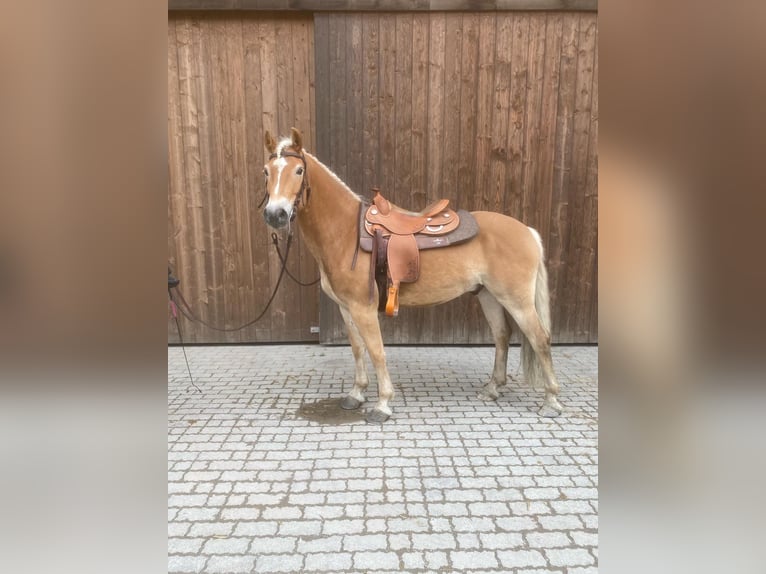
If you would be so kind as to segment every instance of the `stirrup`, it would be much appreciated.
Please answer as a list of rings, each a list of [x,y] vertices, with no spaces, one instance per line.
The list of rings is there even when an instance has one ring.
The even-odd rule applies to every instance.
[[[388,294],[386,306],[386,315],[390,317],[394,317],[398,316],[399,305],[398,302],[398,287],[394,286],[390,286],[388,289]]]

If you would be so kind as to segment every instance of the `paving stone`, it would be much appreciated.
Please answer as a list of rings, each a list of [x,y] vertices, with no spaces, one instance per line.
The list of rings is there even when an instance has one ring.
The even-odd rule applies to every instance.
[[[365,526],[365,521],[361,519],[357,519],[353,520],[329,520],[324,522],[322,526],[324,534],[350,534],[363,533]]]
[[[326,553],[306,554],[304,571],[316,571],[335,572],[350,569],[352,565],[352,553],[342,553],[335,552],[331,553]]]
[[[266,554],[277,554],[293,552],[296,546],[297,538],[286,536],[275,536],[273,537],[257,537],[252,539],[252,543],[250,547],[250,552],[257,555]]]
[[[278,522],[239,522],[236,526],[233,533],[234,536],[263,536],[276,534],[278,526]]]
[[[465,551],[452,551],[450,555],[452,566],[458,570],[485,568],[494,568],[498,566],[497,558],[493,552]]]
[[[542,516],[538,518],[539,522],[543,529],[550,530],[573,530],[580,529],[584,526],[581,520],[577,515],[559,515],[557,516]]]
[[[571,546],[572,541],[565,532],[530,532],[525,535],[530,547],[549,548]]]
[[[206,556],[181,556],[175,555],[168,558],[168,570],[169,574],[184,573],[201,573],[208,559]]]
[[[247,551],[250,544],[250,538],[226,538],[218,539],[214,538],[207,541],[201,551],[206,554],[241,554]]]
[[[419,550],[442,549],[452,549],[457,547],[457,542],[455,536],[449,533],[428,534],[416,533],[412,535],[413,549]]]
[[[402,560],[405,571],[410,571],[424,569],[425,565],[423,554],[419,552],[406,552],[402,554]]]
[[[204,538],[168,538],[168,553],[173,554],[193,554],[198,553],[204,542]]]
[[[388,569],[398,569],[399,565],[399,559],[397,554],[393,552],[358,552],[354,554],[354,567],[361,570],[370,571]]]
[[[507,504],[496,502],[485,503],[483,502],[479,502],[475,503],[471,503],[468,505],[471,515],[482,516],[509,516],[509,510]]]
[[[428,530],[429,526],[428,520],[423,518],[406,518],[402,519],[398,518],[388,519],[387,525],[390,532],[422,532]]]
[[[575,545],[580,546],[598,546],[598,534],[593,532],[575,531],[570,533],[574,541]]]
[[[398,392],[392,404],[395,415],[384,425],[318,423],[294,416],[302,404],[343,395],[355,375],[349,348],[312,345],[195,346],[186,350],[201,393],[190,393],[183,352],[177,347],[168,348],[169,398],[168,467],[168,572],[173,573],[303,572],[384,574],[388,572],[513,572],[517,574],[596,574],[598,558],[598,415],[597,347],[555,347],[552,352],[566,412],[556,419],[542,419],[535,413],[543,398],[522,379],[511,380],[497,404],[481,403],[474,397],[491,372],[494,350],[489,347],[387,347],[389,368]],[[435,364],[440,365],[440,385],[428,385]],[[510,369],[518,363],[518,347],[510,348]],[[373,383],[367,397],[374,401],[374,374],[368,367]]]
[[[543,566],[547,563],[544,557],[538,550],[518,550],[506,551],[502,550],[497,552],[498,557],[502,565],[507,568],[523,568]]]
[[[257,558],[255,571],[267,573],[270,572],[298,572],[302,569],[304,557],[300,555],[292,554],[284,554],[282,555],[264,555]]]
[[[231,574],[250,573],[255,562],[255,558],[251,556],[212,556],[208,561],[204,571],[211,574]]]
[[[562,548],[558,549],[546,549],[545,553],[551,565],[558,566],[586,566],[594,563],[594,558],[586,549],[578,548]]]
[[[354,551],[361,550],[375,550],[387,548],[387,538],[385,534],[374,534],[372,535],[351,535],[343,537],[343,546],[344,550]]]
[[[524,544],[521,533],[503,532],[501,533],[481,533],[479,536],[483,547],[489,549],[501,549],[516,548],[521,546]]]

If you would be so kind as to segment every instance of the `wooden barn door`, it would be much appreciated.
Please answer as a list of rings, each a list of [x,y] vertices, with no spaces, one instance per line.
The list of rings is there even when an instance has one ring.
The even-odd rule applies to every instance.
[[[357,192],[369,196],[371,186],[379,186],[392,201],[416,209],[445,196],[458,208],[497,211],[512,215],[540,231],[546,247],[552,293],[553,341],[560,343],[597,342],[597,16],[594,12],[410,13],[324,13],[315,15],[315,30],[317,155]],[[451,303],[428,309],[403,309],[397,319],[383,318],[384,340],[389,343],[424,344],[488,343],[491,339],[477,301],[469,295]],[[335,304],[324,297],[320,305],[322,343],[346,343],[344,328]]]
[[[217,326],[236,327],[255,317],[265,305],[281,269],[270,239],[271,230],[266,226],[257,207],[264,193],[262,167],[267,158],[262,141],[265,129],[277,134],[288,134],[291,126],[301,126],[308,147],[315,149],[313,19],[311,15],[229,12],[170,13],[168,25],[169,258],[185,295],[197,314]],[[254,326],[241,331],[222,333],[181,319],[185,341],[201,343],[310,341],[319,337],[310,327],[318,325],[319,287],[303,288],[285,278],[267,316]],[[312,257],[298,241],[290,256],[289,268],[299,277],[312,280],[319,274]],[[175,323],[168,321],[168,341],[178,342]]]
[[[169,256],[189,302],[203,319],[232,328],[259,314],[276,281],[280,266],[257,208],[263,191],[261,167],[266,158],[262,143],[264,130],[285,135],[293,125],[302,128],[307,146],[357,192],[366,196],[375,184],[397,203],[419,209],[439,197],[448,197],[457,208],[496,210],[516,217],[540,231],[546,246],[552,293],[553,340],[560,343],[597,341],[597,16],[595,12],[368,13],[169,12],[168,44]],[[303,288],[286,279],[266,318],[247,330],[224,334],[181,320],[186,341],[200,343],[317,341],[312,328],[320,323],[322,343],[347,343],[336,305],[319,295],[319,287]],[[403,309],[398,319],[382,319],[385,342],[408,344],[489,343],[489,333],[475,298],[466,295],[458,301],[428,309]],[[304,279],[317,277],[316,264],[298,240],[289,268]],[[169,342],[178,342],[174,322],[168,322]]]

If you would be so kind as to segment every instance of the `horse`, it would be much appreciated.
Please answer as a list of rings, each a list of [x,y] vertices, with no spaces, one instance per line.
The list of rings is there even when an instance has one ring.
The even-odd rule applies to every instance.
[[[507,362],[512,318],[522,333],[521,359],[526,379],[536,391],[544,387],[545,398],[538,414],[549,417],[559,416],[563,409],[557,398],[559,388],[551,359],[549,293],[542,240],[538,232],[515,219],[496,212],[472,211],[479,232],[471,241],[444,248],[425,250],[420,253],[420,275],[416,282],[401,285],[398,302],[403,306],[428,306],[447,302],[469,292],[475,292],[490,327],[495,345],[494,366],[490,380],[479,392],[479,399],[495,401],[507,378]],[[355,363],[354,388],[339,402],[343,409],[358,409],[365,401],[365,392],[369,383],[364,357],[368,353],[377,375],[379,401],[366,414],[367,423],[384,423],[392,414],[393,386],[388,371],[378,315],[377,285],[374,298],[370,298],[369,253],[358,251],[358,232],[361,197],[355,193],[334,173],[303,147],[301,133],[293,127],[290,137],[278,141],[266,130],[265,145],[270,157],[264,167],[265,189],[263,216],[268,226],[277,229],[289,226],[296,220],[303,240],[318,264],[321,289],[338,305],[346,327]]]

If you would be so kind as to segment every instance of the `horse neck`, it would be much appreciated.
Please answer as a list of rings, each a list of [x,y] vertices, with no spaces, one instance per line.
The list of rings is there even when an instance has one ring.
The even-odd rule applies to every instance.
[[[360,199],[325,166],[309,153],[305,154],[311,192],[310,198],[306,205],[298,214],[298,221],[301,232],[306,240],[310,251],[321,263],[325,263],[334,256],[338,256],[353,248],[356,240]]]

